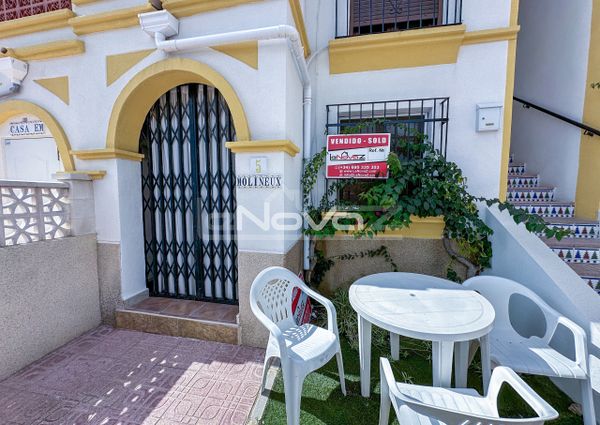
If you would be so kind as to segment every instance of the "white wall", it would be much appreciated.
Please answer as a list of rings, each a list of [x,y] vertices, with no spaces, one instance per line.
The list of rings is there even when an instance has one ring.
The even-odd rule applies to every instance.
[[[157,50],[137,64],[110,86],[106,87],[106,56],[154,48],[154,40],[137,27],[79,36],[85,42],[86,54],[50,60],[30,62],[29,74],[17,98],[33,102],[48,110],[63,127],[73,150],[100,149],[105,148],[109,119],[117,96],[134,76],[149,65],[172,56]],[[289,139],[301,147],[302,141],[302,102],[301,89],[295,69],[284,41],[272,41],[259,44],[259,71],[227,55],[210,49],[184,53],[175,55],[206,63],[223,75],[234,88],[244,107],[253,140]],[[98,239],[101,243],[121,243],[121,270],[122,294],[125,299],[145,289],[141,194],[139,163],[117,160],[75,161],[79,170],[107,170],[106,178],[94,182]],[[288,2],[279,0],[268,0],[259,3],[215,11],[181,19],[179,38],[189,37],[293,22]],[[278,210],[299,210],[299,196],[287,193],[299,186],[301,155],[286,161],[281,173],[285,173],[286,189],[280,189]],[[66,105],[32,80],[49,77],[69,75],[70,104]],[[10,46],[14,47],[62,38],[73,38],[69,29],[15,37],[10,40]],[[141,0],[112,0],[75,8],[76,12],[81,15],[144,4]],[[252,244],[241,248],[285,253],[299,236],[298,231],[281,237],[279,244]],[[246,204],[252,206],[253,199]]]
[[[236,154],[236,173],[241,174],[250,173],[250,159],[254,156],[266,157],[268,165],[267,174],[280,174],[283,178],[283,186],[278,190],[238,188],[236,192],[238,207],[238,247],[240,251],[259,252],[275,254],[284,254],[290,250],[300,237],[300,228],[287,230],[280,228],[274,228],[271,218],[276,215],[287,214],[295,215],[301,211],[300,179],[302,167],[302,151],[294,157],[282,152],[264,153]],[[252,132],[253,139],[288,139],[302,150],[303,140],[302,122],[303,106],[303,91],[296,66],[285,43],[281,41],[262,42],[259,52],[260,67],[265,66],[269,68],[269,73],[273,72],[270,81],[270,87],[265,86],[265,93],[248,97],[255,103],[262,97],[261,107],[275,108],[269,111],[263,111],[260,117],[255,117],[254,123],[264,120],[263,125],[253,127]],[[292,223],[294,219],[278,219],[277,223],[282,226]],[[261,226],[247,217],[253,214]],[[247,115],[256,111],[250,112],[246,110]]]
[[[121,244],[121,292],[123,299],[127,300],[146,291],[144,240],[142,214],[141,166],[138,162],[123,160],[117,160],[118,186],[118,196],[119,220],[121,236],[120,240]]]
[[[563,0],[521,0],[519,17],[521,28],[518,44],[515,96],[539,105],[578,121],[582,120],[587,73],[592,7],[592,0],[582,0],[569,3],[567,8]],[[533,109],[523,109],[519,103],[515,103],[513,118],[512,149],[516,160],[526,162],[530,171],[540,173],[543,184],[557,187],[557,198],[561,200],[575,200],[581,130]]]
[[[285,41],[259,42],[259,70],[254,69],[227,55],[210,49],[168,55],[156,50],[129,70],[110,86],[106,88],[106,56],[154,48],[154,40],[137,27],[80,36],[86,47],[85,54],[43,61],[32,61],[22,91],[15,97],[36,103],[49,111],[63,127],[73,150],[100,149],[105,147],[109,120],[115,100],[130,80],[149,65],[170,57],[178,56],[206,63],[224,76],[236,92],[245,110],[253,140],[288,139],[302,147],[302,88]],[[324,145],[325,106],[332,103],[450,96],[450,121],[447,156],[463,168],[472,191],[477,195],[498,196],[502,131],[482,134],[474,132],[476,104],[482,102],[502,102],[505,95],[507,41],[462,47],[457,64],[329,76],[328,56],[325,50],[312,62],[313,88],[313,142],[318,145]],[[78,170],[107,170],[106,178],[94,182],[98,239],[101,243],[121,243],[121,276],[123,297],[134,295],[145,288],[139,163],[114,160],[76,161]],[[294,24],[289,4],[286,0],[267,0],[206,13],[180,19],[180,38],[282,24]],[[301,207],[300,183],[302,154],[293,158],[281,153],[267,155],[276,172],[284,174],[284,188],[268,193],[238,192],[238,204],[259,213],[264,210],[264,196],[271,196],[271,212],[298,212]],[[469,30],[507,27],[511,0],[464,0],[464,19]],[[303,2],[311,48],[314,53],[326,46],[335,33],[333,1],[314,1]],[[276,242],[267,243],[259,237],[240,240],[240,250],[286,253],[300,237],[298,229],[280,233],[258,232],[257,236],[268,236]],[[67,106],[32,80],[69,75],[71,103]],[[66,29],[15,37],[9,40],[11,48],[73,36]],[[75,8],[79,15],[144,4],[143,0],[109,0]],[[248,165],[248,156],[239,154],[236,160],[239,173]]]
[[[470,191],[479,196],[498,197],[500,184],[500,170],[503,132],[476,133],[475,128],[475,116],[477,103],[504,102],[507,64],[507,41],[462,46],[456,64],[330,75],[328,54],[325,50],[315,58],[311,70],[317,81],[315,112],[314,140],[319,148],[325,145],[326,105],[340,103],[380,101],[435,97],[450,97],[450,105],[448,143],[448,159],[457,163],[467,177]],[[468,31],[508,27],[510,0],[494,1],[464,0],[464,21]],[[332,2],[316,2],[307,3],[306,15],[313,19],[307,22],[312,51],[316,52],[325,47],[334,35],[335,6]]]

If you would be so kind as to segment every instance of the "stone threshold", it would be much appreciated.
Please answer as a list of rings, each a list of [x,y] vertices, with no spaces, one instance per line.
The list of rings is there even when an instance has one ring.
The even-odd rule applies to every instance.
[[[138,310],[131,308],[119,309],[116,312],[116,327],[120,328],[163,335],[191,338],[233,344],[239,344],[239,325],[236,323],[231,323],[171,315],[160,312],[151,312]]]

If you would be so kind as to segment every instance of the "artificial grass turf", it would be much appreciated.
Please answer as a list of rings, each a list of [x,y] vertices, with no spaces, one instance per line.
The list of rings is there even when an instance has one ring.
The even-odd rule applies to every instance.
[[[321,369],[308,375],[304,382],[301,406],[300,425],[378,425],[380,395],[379,388],[379,357],[384,356],[389,357],[389,353],[372,348],[371,397],[367,399],[360,396],[359,363],[359,356],[357,351],[351,348],[347,341],[342,338],[342,346],[348,395],[344,397],[340,390],[335,358]],[[560,417],[551,424],[556,425],[568,425],[583,424],[582,418],[567,410],[572,401],[547,378],[536,376],[523,377],[532,388],[559,412]],[[431,363],[425,354],[403,349],[400,361],[391,361],[396,380],[431,386],[432,379]],[[283,382],[280,373],[276,379],[261,425],[286,425],[286,419]],[[507,417],[528,417],[531,412],[526,404],[511,390],[505,387],[501,390],[499,403],[502,416]],[[469,369],[468,383],[469,387],[475,388],[481,393],[481,377],[474,366]],[[399,424],[392,411],[390,415],[394,424]],[[401,345],[408,346],[407,339],[401,337]]]

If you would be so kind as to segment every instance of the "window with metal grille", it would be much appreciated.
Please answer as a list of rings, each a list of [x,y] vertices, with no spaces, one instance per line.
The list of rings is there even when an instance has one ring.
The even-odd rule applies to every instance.
[[[353,36],[438,26],[458,24],[462,22],[462,0],[336,0],[336,37]]]
[[[63,9],[71,9],[71,0],[0,0],[0,21],[7,21],[29,16],[37,15],[43,13]]]
[[[336,104],[327,105],[327,119],[326,130],[327,134],[378,133],[391,133],[391,151],[402,158],[410,154],[404,151],[398,141],[412,143],[428,143],[444,157],[447,151],[449,102],[449,98],[425,98],[415,99],[358,103]],[[337,194],[339,200],[344,202],[357,203],[359,194],[372,185],[373,181],[363,180],[349,182],[341,187]]]

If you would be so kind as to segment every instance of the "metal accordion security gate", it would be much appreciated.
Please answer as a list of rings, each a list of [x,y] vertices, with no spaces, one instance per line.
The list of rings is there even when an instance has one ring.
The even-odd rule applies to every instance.
[[[147,284],[151,295],[158,296],[237,304],[237,267],[235,178],[233,153],[225,147],[225,142],[235,140],[235,132],[231,113],[222,95],[213,87],[201,84],[186,84],[172,89],[159,98],[149,111],[142,130],[140,144],[144,159],[142,163],[143,212]]]

